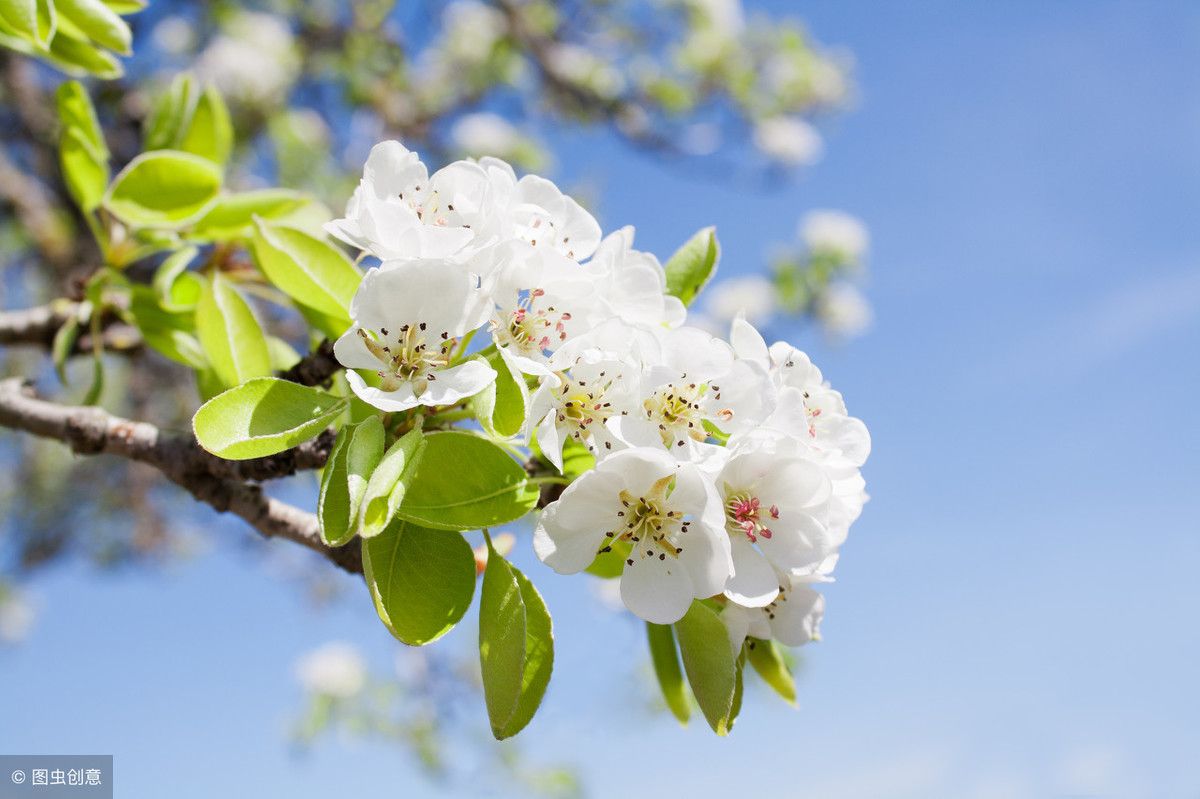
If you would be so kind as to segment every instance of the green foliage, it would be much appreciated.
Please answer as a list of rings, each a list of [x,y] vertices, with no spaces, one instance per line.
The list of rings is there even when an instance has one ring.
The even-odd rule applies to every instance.
[[[106,2],[102,0],[0,0],[0,45],[28,55],[40,57],[68,74],[79,76],[91,74],[101,78],[116,78],[124,74],[120,63],[109,50],[124,56],[131,53],[131,30],[121,15],[135,12],[145,6],[130,2]]]
[[[681,724],[686,725],[691,716],[691,708],[681,668],[673,631],[671,625],[661,625],[647,622],[646,627],[650,652],[655,674],[665,702],[671,712]]]
[[[401,517],[418,524],[445,530],[468,530],[495,526],[519,519],[535,507],[538,497],[537,487],[528,484],[525,470],[500,447],[479,436],[459,431],[434,432],[425,436],[426,446],[398,512]]]
[[[730,731],[736,714],[739,685],[737,660],[729,643],[726,628],[716,612],[697,600],[674,626],[684,667],[693,693],[707,722],[718,735],[724,736]]]
[[[162,150],[140,154],[115,177],[104,198],[103,204],[115,216],[133,227],[181,227],[204,213],[215,200],[222,184],[221,170],[209,160],[187,152]]]
[[[397,519],[382,534],[363,541],[363,561],[365,578],[381,620],[396,638],[409,645],[425,645],[442,636],[461,620],[472,601],[476,579],[475,561],[472,549],[461,535],[428,529]]]
[[[479,612],[479,645],[485,700],[493,734],[498,739],[508,738],[519,732],[529,723],[541,702],[553,668],[553,631],[551,617],[539,593],[521,572],[502,558],[492,547],[489,539],[488,560],[484,575]]]
[[[790,704],[795,705],[796,699],[796,689],[795,680],[779,644],[770,640],[748,638],[745,645],[745,652],[747,660],[762,679],[780,696]]]
[[[317,435],[345,410],[347,400],[333,396],[323,391],[276,378],[267,377],[253,379],[220,394],[202,405],[193,418],[193,427],[197,440],[206,450],[226,459],[241,460],[271,455],[293,447]]]
[[[195,321],[198,337],[210,364],[221,382],[227,386],[235,386],[251,378],[268,375],[271,371],[270,355],[264,333],[248,304],[230,282],[218,273],[214,273],[210,279],[202,282],[200,295],[195,310]]]
[[[301,193],[284,189],[262,189],[219,196],[210,209],[193,225],[188,233],[190,239],[198,241],[225,241],[249,238],[253,233],[255,217],[274,219],[290,213],[310,202],[310,198]]]
[[[672,255],[665,265],[667,288],[667,293],[678,298],[687,306],[691,303],[715,273],[720,257],[720,246],[713,227],[707,227],[699,231]]]
[[[485,360],[497,372],[497,378],[480,393],[471,398],[471,408],[485,430],[497,436],[510,437],[521,431],[526,421],[529,395],[523,376],[511,369],[498,350],[493,349],[489,354],[476,356]]]
[[[56,91],[56,101],[61,127],[59,151],[60,163],[67,188],[79,208],[86,213],[95,209],[100,203],[110,179],[108,163],[109,153],[93,106],[86,92],[80,84],[74,81],[65,81]]]
[[[424,456],[427,446],[427,439],[418,428],[400,437],[388,450],[370,477],[362,504],[359,527],[361,537],[369,538],[380,534],[395,518],[414,474]]]
[[[369,481],[384,454],[385,430],[378,415],[372,415],[359,424],[344,426],[339,432],[333,448],[323,471],[318,506],[318,517],[322,538],[329,546],[340,546],[348,542],[357,531],[359,514]]]
[[[341,250],[324,240],[313,237],[303,231],[257,219],[255,225],[253,247],[257,263],[269,280],[302,308],[316,311],[315,315],[305,316],[329,338],[336,338],[350,326],[349,304],[363,276]]]

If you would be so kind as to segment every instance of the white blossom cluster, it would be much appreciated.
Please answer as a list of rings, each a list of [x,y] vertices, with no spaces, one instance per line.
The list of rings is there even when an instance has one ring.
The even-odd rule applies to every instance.
[[[506,163],[492,158],[457,161],[431,174],[417,156],[395,141],[375,146],[344,217],[328,224],[329,233],[382,261],[365,276],[351,307],[353,326],[334,345],[357,396],[385,412],[457,403],[487,388],[498,375],[485,359],[464,357],[467,338],[485,327],[503,365],[530,387],[525,435],[561,471],[564,446],[587,446],[597,461],[540,514],[533,542],[539,559],[562,574],[584,571],[602,554],[623,561],[619,592],[627,608],[647,621],[664,624],[680,620],[694,599],[722,597],[724,619],[736,645],[748,634],[797,646],[815,637],[824,602],[811,585],[828,580],[840,546],[866,500],[860,469],[870,449],[869,435],[803,352],[782,341],[770,347],[745,319],[734,319],[727,342],[689,324],[681,301],[666,293],[665,272],[655,256],[634,249],[632,227],[604,236],[593,216],[549,181],[529,174],[519,179]]]

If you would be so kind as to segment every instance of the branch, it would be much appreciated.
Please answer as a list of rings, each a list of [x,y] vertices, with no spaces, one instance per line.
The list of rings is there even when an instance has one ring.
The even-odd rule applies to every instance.
[[[328,434],[288,452],[254,461],[235,463],[222,460],[201,449],[193,437],[166,433],[149,424],[116,417],[99,408],[62,406],[36,398],[30,386],[18,377],[0,381],[0,426],[64,442],[79,454],[112,454],[152,466],[201,501],[221,512],[228,511],[242,518],[266,538],[283,538],[316,551],[349,573],[362,573],[361,551],[357,545],[329,549],[321,540],[315,515],[267,496],[260,486],[246,480],[286,474],[288,469],[312,468],[324,462],[333,439]]]
[[[59,299],[47,304],[19,310],[0,311],[0,345],[31,345],[50,348],[59,329],[78,312],[79,303],[64,299]],[[121,323],[118,317],[107,314],[102,318],[104,349],[111,352],[131,353],[140,349],[143,343],[137,330],[131,326]],[[72,347],[72,354],[91,353],[92,347],[86,325]]]
[[[337,372],[343,368],[334,356],[333,345],[329,340],[325,338],[317,348],[305,356],[293,366],[279,374],[280,378],[308,386],[322,385],[331,379]]]

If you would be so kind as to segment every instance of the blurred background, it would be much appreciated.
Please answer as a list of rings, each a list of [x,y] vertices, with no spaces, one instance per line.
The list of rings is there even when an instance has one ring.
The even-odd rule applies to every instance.
[[[492,743],[473,673],[475,634],[470,618],[429,651],[401,649],[378,622],[362,585],[285,543],[270,545],[145,473],[3,433],[0,541],[0,752],[115,754],[118,796],[317,796],[385,791],[399,795],[789,795],[823,797],[1200,797],[1193,757],[1200,743],[1200,591],[1200,421],[1193,408],[1200,385],[1200,7],[1188,2],[947,3],[717,2],[678,4],[572,3],[557,14],[502,4],[415,2],[255,5],[160,2],[133,18],[135,53],[121,82],[95,83],[118,152],[172,74],[189,68],[227,94],[241,143],[231,184],[306,188],[339,212],[374,140],[398,135],[433,161],[490,151],[551,177],[591,205],[605,230],[635,224],[638,246],[665,258],[700,226],[716,225],[724,255],[701,320],[720,327],[737,307],[808,351],[874,436],[865,474],[872,499],[844,549],[819,642],[800,651],[797,709],[754,690],[730,738],[719,739],[698,722],[683,730],[658,704],[641,625],[584,580],[562,578],[538,564],[520,527],[513,559],[541,587],[556,621],[558,665],[541,713],[513,743]],[[91,254],[55,201],[55,187],[21,184],[36,162],[37,103],[22,110],[21,88],[58,80],[28,59],[4,53],[3,308],[19,308],[60,295]],[[109,365],[126,414],[187,420],[195,388]],[[45,352],[5,349],[5,372],[31,374]],[[283,495],[311,508],[317,487],[311,475],[282,485]],[[60,391],[69,399],[87,387],[82,377]]]

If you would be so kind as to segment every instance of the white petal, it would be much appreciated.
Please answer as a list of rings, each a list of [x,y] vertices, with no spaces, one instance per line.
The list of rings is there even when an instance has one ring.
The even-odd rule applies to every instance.
[[[672,624],[684,616],[694,597],[692,582],[684,565],[670,556],[660,558],[660,551],[654,548],[649,555],[642,549],[631,555],[632,564],[627,564],[621,577],[621,596],[627,608],[642,619],[656,624]]]
[[[750,612],[738,605],[729,602],[720,614],[720,618],[726,628],[732,650],[735,654],[740,651],[745,640],[750,631],[751,619]]]
[[[343,366],[349,369],[367,369],[373,371],[378,370],[382,364],[366,347],[359,333],[360,329],[358,325],[354,325],[341,336],[337,340],[334,345],[334,355],[338,362]]]
[[[769,370],[771,363],[767,346],[761,334],[743,317],[739,316],[731,322],[730,343],[739,359],[751,361],[765,370]]]
[[[687,532],[677,537],[678,547],[682,550],[676,557],[687,569],[691,579],[696,598],[704,598],[721,594],[733,571],[733,564],[729,537],[723,529],[714,529],[706,525],[693,521]]]
[[[824,599],[821,594],[806,587],[798,586],[786,592],[786,601],[777,602],[773,609],[774,617],[768,620],[773,637],[780,642],[788,646],[801,646],[814,639],[819,634],[819,627],[824,611]]]
[[[618,518],[620,482],[616,475],[594,470],[585,474],[568,487],[560,498],[548,506],[540,517],[535,538],[535,551],[541,560],[560,573],[575,573],[588,567],[603,544],[605,533],[618,527]]]
[[[835,547],[834,540],[821,522],[807,513],[781,512],[780,520],[767,520],[772,534],[770,538],[760,535],[758,539],[758,547],[774,565],[786,571],[809,567],[825,558]]]
[[[365,402],[381,410],[392,412],[407,410],[421,404],[420,400],[414,395],[412,386],[408,383],[402,384],[396,391],[385,391],[379,388],[367,385],[361,376],[352,370],[347,370],[346,375],[348,383],[355,394]]]
[[[494,381],[498,375],[494,369],[482,360],[472,359],[456,366],[431,373],[434,379],[430,380],[419,398],[421,404],[427,406],[448,405],[477,394]]]
[[[735,571],[726,584],[724,593],[727,597],[741,605],[748,607],[764,607],[772,602],[779,593],[779,584],[777,576],[765,556],[754,547],[744,536],[739,535],[731,538],[732,556]]]

